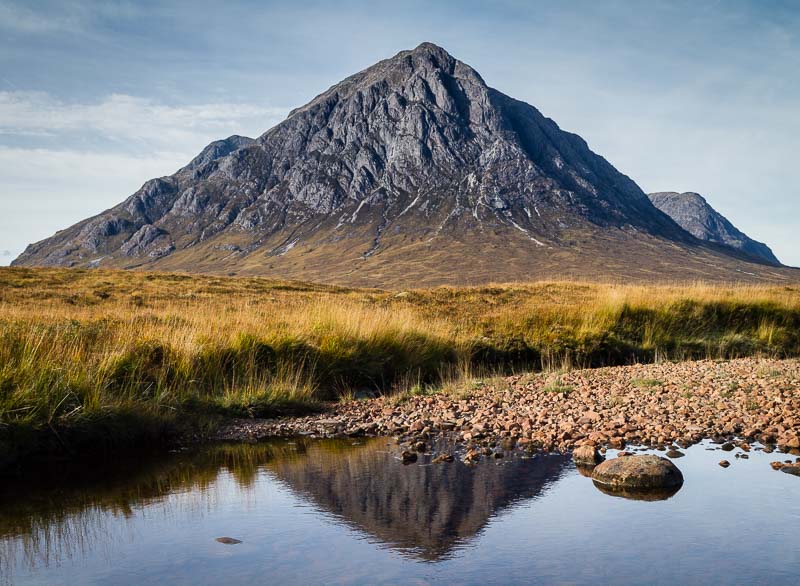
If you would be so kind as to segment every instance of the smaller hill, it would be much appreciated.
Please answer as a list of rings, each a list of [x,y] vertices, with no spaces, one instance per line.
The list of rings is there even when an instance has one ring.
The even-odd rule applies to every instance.
[[[699,239],[727,246],[743,252],[757,260],[775,265],[782,265],[770,248],[765,244],[754,240],[739,230],[726,218],[714,209],[701,194],[690,192],[681,193],[675,192],[658,192],[647,194],[652,203],[660,210],[668,215],[683,228]]]

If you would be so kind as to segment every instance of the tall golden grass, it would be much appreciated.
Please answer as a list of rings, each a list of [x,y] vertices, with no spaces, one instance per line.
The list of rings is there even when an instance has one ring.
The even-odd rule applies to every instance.
[[[169,422],[193,413],[259,416],[292,412],[353,391],[394,392],[413,386],[438,386],[477,368],[509,369],[607,365],[664,359],[725,358],[749,355],[800,356],[800,286],[630,285],[571,283],[534,283],[462,288],[448,287],[400,292],[361,290],[261,279],[77,270],[0,268],[0,440],[28,429],[52,429],[63,441],[65,429],[121,418],[123,428],[141,424],[142,418]]]

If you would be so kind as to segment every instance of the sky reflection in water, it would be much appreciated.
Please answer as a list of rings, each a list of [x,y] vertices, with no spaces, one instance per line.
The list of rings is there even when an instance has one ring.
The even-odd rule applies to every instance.
[[[486,461],[471,469],[460,463],[403,466],[389,452],[393,446],[385,439],[360,441],[299,441],[249,446],[219,446],[133,466],[127,464],[116,469],[73,472],[73,477],[48,490],[8,484],[0,502],[0,581],[18,584],[133,583],[216,584],[220,583],[345,584],[451,583],[474,584],[571,583],[800,584],[800,478],[771,470],[767,463],[789,456],[751,451],[749,460],[698,445],[676,462],[686,478],[683,488],[669,499],[650,503],[604,495],[565,458],[557,456]],[[242,544],[226,545],[214,541],[223,535],[242,540]],[[733,463],[727,470],[716,465],[724,457]]]

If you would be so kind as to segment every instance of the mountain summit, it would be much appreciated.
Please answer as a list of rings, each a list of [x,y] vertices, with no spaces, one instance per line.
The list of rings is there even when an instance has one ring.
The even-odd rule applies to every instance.
[[[694,192],[679,193],[675,192],[658,192],[649,194],[650,199],[654,205],[673,219],[682,227],[696,237],[702,240],[722,244],[741,251],[759,260],[776,265],[781,264],[770,248],[765,244],[754,240],[739,230],[726,218],[714,209],[703,196]]]
[[[140,268],[254,274],[373,286],[401,286],[558,278],[710,279],[781,278],[778,270],[752,263],[752,257],[696,239],[655,207],[634,182],[590,150],[581,137],[564,131],[535,108],[488,87],[477,72],[432,43],[424,43],[413,50],[401,52],[334,85],[255,140],[236,136],[213,143],[175,175],[150,180],[123,203],[29,247],[14,264]]]

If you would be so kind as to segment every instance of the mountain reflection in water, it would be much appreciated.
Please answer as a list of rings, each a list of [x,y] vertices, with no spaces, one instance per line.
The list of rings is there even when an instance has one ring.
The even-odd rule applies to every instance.
[[[428,458],[421,465],[403,466],[387,451],[386,441],[378,439],[356,449],[341,448],[321,443],[308,446],[303,457],[275,460],[268,467],[281,480],[313,504],[389,546],[428,560],[445,558],[455,547],[477,534],[489,519],[516,502],[534,497],[560,476],[568,458],[554,455],[527,459],[509,459],[499,463],[484,461],[473,467],[459,462],[426,465]]]
[[[562,474],[568,459],[560,456],[545,456],[524,460],[484,461],[474,467],[458,462],[428,465],[429,457],[422,457],[417,465],[404,466],[394,457],[387,439],[377,438],[356,445],[350,440],[301,440],[249,445],[221,445],[146,462],[68,468],[53,476],[6,482],[0,490],[0,557],[0,577],[10,578],[9,564],[15,563],[31,568],[54,565],[80,556],[118,538],[107,518],[132,518],[136,512],[159,506],[168,508],[177,506],[169,496],[188,492],[200,496],[189,504],[181,501],[182,514],[201,516],[214,505],[213,488],[223,473],[233,478],[244,495],[255,490],[259,475],[266,475],[288,487],[302,501],[380,543],[419,559],[433,561],[443,559],[482,530],[488,520],[516,502],[535,497]]]

